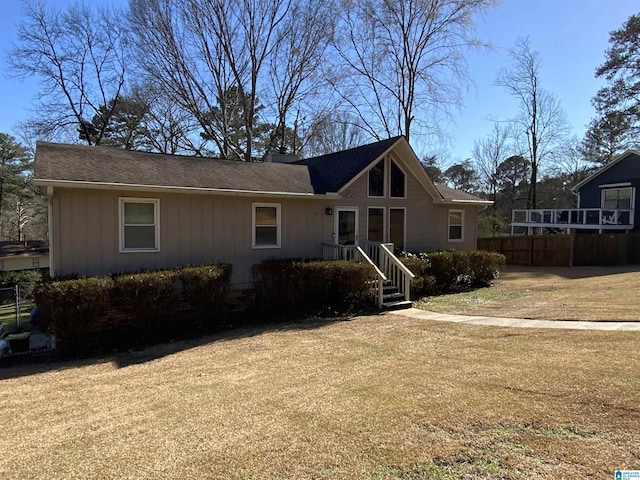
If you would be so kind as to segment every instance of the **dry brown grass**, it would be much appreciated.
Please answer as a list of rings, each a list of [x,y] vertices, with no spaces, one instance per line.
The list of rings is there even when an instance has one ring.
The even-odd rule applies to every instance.
[[[458,314],[555,320],[630,321],[640,321],[640,266],[622,267],[532,267],[508,266],[492,287],[463,293],[430,298],[419,306],[437,312]]]
[[[17,366],[0,369],[0,426],[0,477],[4,479],[176,479],[411,479],[444,478],[611,478],[616,468],[640,468],[640,446],[637,435],[640,424],[640,354],[637,333],[509,329],[429,322],[387,315],[340,321],[289,325],[277,330],[246,330],[196,343],[180,342],[100,360]]]

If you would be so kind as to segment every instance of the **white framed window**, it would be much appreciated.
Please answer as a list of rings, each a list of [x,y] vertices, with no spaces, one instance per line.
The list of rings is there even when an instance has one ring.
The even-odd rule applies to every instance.
[[[281,248],[281,204],[277,203],[252,203],[252,245],[254,249],[263,248]]]
[[[389,195],[392,198],[406,198],[406,187],[407,177],[405,173],[399,165],[393,160],[391,160],[390,165],[389,184],[390,182]]]
[[[385,159],[382,159],[368,171],[368,197],[385,197]]]
[[[449,210],[448,219],[448,241],[453,242],[462,242],[464,238],[464,210]]]
[[[119,203],[120,247],[120,253],[135,252],[155,252],[159,251],[159,207],[160,203],[159,199],[141,198],[132,198],[120,197]]]
[[[627,187],[625,188],[606,188],[602,190],[602,200],[601,204],[603,209],[631,209],[633,204],[633,187]]]

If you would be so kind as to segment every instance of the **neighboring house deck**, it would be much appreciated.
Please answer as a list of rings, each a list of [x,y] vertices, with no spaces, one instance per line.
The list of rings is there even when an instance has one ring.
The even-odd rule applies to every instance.
[[[601,233],[605,231],[628,231],[634,229],[634,209],[627,209],[584,208],[586,209],[530,209],[512,210],[512,216],[511,227],[512,235],[521,234],[528,235],[550,233],[570,233],[578,230],[591,231]]]
[[[618,156],[608,164],[570,189],[577,197],[577,209],[526,209],[512,210],[511,235],[523,234],[570,233],[578,231],[597,232],[626,232],[637,229],[640,222],[637,189],[640,185],[640,151],[628,151]]]
[[[246,283],[252,280],[252,266],[265,259],[280,258],[355,258],[371,262],[388,280],[404,269],[392,253],[394,248],[411,251],[427,251],[453,249],[476,249],[477,212],[492,202],[433,183],[404,137],[396,137],[352,149],[307,159],[279,158],[277,162],[244,162],[127,151],[117,149],[38,142],[36,152],[34,183],[48,196],[52,275],[72,274],[101,275],[119,272],[221,262],[233,264],[233,283]]]

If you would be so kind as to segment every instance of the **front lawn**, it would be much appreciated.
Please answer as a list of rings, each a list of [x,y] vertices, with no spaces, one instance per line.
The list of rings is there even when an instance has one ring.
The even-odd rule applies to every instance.
[[[195,343],[177,342],[99,360],[26,365],[0,368],[1,399],[0,478],[97,479],[354,479],[501,478],[612,478],[615,469],[640,469],[640,444],[638,440],[640,384],[640,353],[637,333],[513,329],[428,322],[383,314],[340,321],[279,325],[269,329],[239,330]]]
[[[417,307],[442,313],[503,317],[555,320],[632,321],[640,321],[640,266],[586,267],[525,267],[509,265],[494,282],[494,286],[461,293],[437,296],[416,303]]]

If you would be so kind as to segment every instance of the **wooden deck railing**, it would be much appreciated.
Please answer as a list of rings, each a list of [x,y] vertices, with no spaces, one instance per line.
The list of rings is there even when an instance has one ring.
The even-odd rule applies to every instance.
[[[610,230],[629,230],[634,228],[634,209],[615,209],[587,208],[585,209],[521,209],[512,211],[512,227],[525,227],[534,228],[538,227],[557,228],[568,230],[573,229]]]
[[[323,255],[323,260],[357,260],[357,247],[354,245],[343,245],[328,243],[322,243]]]
[[[410,295],[411,281],[415,276],[393,253],[393,244],[379,244],[379,264],[382,271],[389,280],[398,288],[399,292],[404,294],[405,300],[410,300]]]
[[[411,282],[415,275],[393,254],[394,244],[390,243],[365,242],[364,248],[352,245],[342,245],[326,243],[322,244],[324,261],[333,259],[362,261],[370,264],[375,270],[377,278],[372,290],[376,305],[382,309],[385,282],[390,281],[404,296],[405,300],[410,300],[410,292]]]

